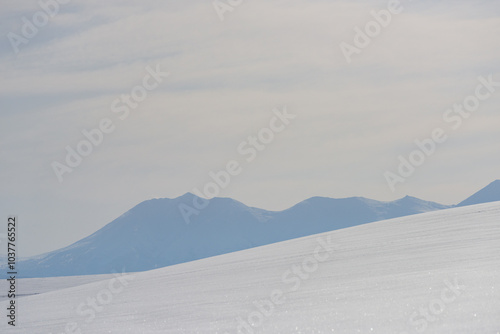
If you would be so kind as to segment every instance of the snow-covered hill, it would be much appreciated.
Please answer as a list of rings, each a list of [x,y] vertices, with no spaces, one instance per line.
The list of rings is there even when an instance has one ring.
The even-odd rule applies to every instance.
[[[143,202],[92,235],[68,247],[18,263],[19,272],[22,277],[42,277],[99,274],[105,274],[123,271],[132,272],[143,271],[186,262],[319,233],[358,225],[375,221],[448,208],[446,206],[409,197],[391,202],[381,202],[360,197],[341,199],[315,197],[300,203],[285,211],[273,212],[249,207],[237,201],[227,198],[217,198],[210,200],[209,205],[192,216],[189,225],[185,222],[179,208],[183,205],[194,207],[193,202],[201,199],[190,193],[175,199],[156,199]]]
[[[1,333],[58,334],[62,333],[173,334],[228,334],[247,333],[277,334],[304,333],[309,334],[342,333],[398,334],[429,333],[499,334],[500,328],[500,202],[444,210],[363,225],[145,272],[60,290],[19,299],[19,321],[15,329],[8,328],[4,320],[0,325]],[[0,309],[6,309],[6,302],[0,302]]]

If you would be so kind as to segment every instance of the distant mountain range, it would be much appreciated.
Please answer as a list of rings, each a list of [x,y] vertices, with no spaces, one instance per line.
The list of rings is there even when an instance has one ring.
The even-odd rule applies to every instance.
[[[358,197],[339,199],[313,197],[283,211],[268,211],[247,206],[231,198],[216,198],[209,200],[207,207],[199,211],[199,215],[193,215],[190,224],[186,223],[179,209],[182,205],[192,206],[193,200],[202,200],[192,194],[188,193],[175,199],[153,199],[141,203],[93,234],[67,247],[17,262],[19,277],[40,277],[84,275],[143,271],[191,261],[310,235],[360,225],[366,223],[454,207],[426,201],[408,196],[392,202],[384,202]],[[456,206],[463,206],[496,201],[500,201],[500,180],[497,180]],[[2,273],[6,273],[5,264],[0,269]]]

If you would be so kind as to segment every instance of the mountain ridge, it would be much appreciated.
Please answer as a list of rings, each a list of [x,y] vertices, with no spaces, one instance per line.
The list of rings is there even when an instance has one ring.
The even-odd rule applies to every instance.
[[[361,197],[340,198],[312,197],[281,211],[271,211],[248,206],[234,199],[222,197],[205,200],[190,192],[175,198],[157,198],[143,201],[92,234],[66,247],[47,253],[28,258],[18,262],[20,277],[72,276],[94,274],[106,274],[125,271],[130,272],[143,271],[182,263],[306,236],[345,228],[382,220],[456,207],[423,200],[410,196],[406,196],[397,200],[385,202]],[[192,217],[191,222],[186,223],[180,209],[180,205],[193,206],[193,201],[208,204]],[[498,179],[493,188],[489,186],[468,198],[487,200],[486,195],[496,197]]]

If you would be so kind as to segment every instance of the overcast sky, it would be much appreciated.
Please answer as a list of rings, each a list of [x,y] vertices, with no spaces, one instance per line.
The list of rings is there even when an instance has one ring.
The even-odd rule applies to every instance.
[[[220,194],[264,209],[281,210],[312,196],[342,197],[361,196],[388,201],[409,195],[446,204],[456,204],[500,176],[499,129],[500,88],[454,131],[442,118],[446,110],[475,92],[479,75],[500,81],[500,4],[496,1],[401,1],[402,9],[370,44],[347,62],[339,46],[342,42],[353,44],[355,26],[362,28],[373,19],[369,12],[387,9],[387,1],[249,0],[224,13],[222,22],[211,1],[178,1],[162,0],[124,1],[73,0],[61,6],[58,13],[15,51],[8,37],[10,32],[22,36],[23,16],[29,21],[42,9],[36,0],[2,2],[0,9],[0,104],[1,158],[0,212],[18,215],[22,224],[20,255],[27,256],[60,248],[94,232],[138,203],[151,198],[177,197],[211,181],[208,172],[222,170],[230,160],[240,161],[243,169]],[[450,138],[392,193],[383,174],[387,171],[397,172],[399,155],[406,157],[416,148],[414,140],[429,138],[434,128],[442,127]],[[51,165],[55,161],[64,163],[67,145],[74,148],[84,137],[80,131],[95,129],[103,118],[112,119],[115,129],[60,183]],[[297,116],[250,164],[236,151],[239,144],[269,125],[274,108],[284,109]],[[149,66],[170,73],[124,121],[111,108],[112,102],[141,84]]]

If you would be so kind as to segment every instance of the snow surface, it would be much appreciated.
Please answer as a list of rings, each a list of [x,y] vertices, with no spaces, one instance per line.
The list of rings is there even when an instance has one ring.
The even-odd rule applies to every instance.
[[[33,278],[18,279],[17,285],[20,292],[19,297],[34,295],[48,292],[81,285],[112,278],[115,276],[111,274],[107,274],[105,275],[91,275],[83,276],[61,277]],[[0,301],[7,299],[8,284],[6,280],[0,280]]]
[[[101,281],[18,299],[19,324],[15,329],[7,328],[5,316],[0,327],[1,333],[57,334],[62,333],[89,333],[148,334],[157,333],[214,334],[237,333],[238,317],[247,320],[252,315],[257,326],[240,332],[277,334],[304,333],[381,333],[465,333],[500,334],[500,202],[415,215],[349,228],[131,275],[120,292],[113,293],[110,301],[110,280]],[[109,301],[91,321],[87,315],[79,315],[76,310],[89,297]],[[255,301],[271,300],[272,292],[282,291],[285,296],[274,300],[281,301],[260,324]],[[301,265],[304,261],[311,272],[301,279],[290,271],[293,265]],[[313,259],[316,254],[323,261],[315,268]],[[80,331],[65,331],[65,326],[75,326]],[[5,310],[8,303],[2,301],[0,309]],[[447,287],[459,284],[454,292]],[[426,317],[419,315],[420,310],[428,313]],[[293,291],[297,280],[301,284]]]

